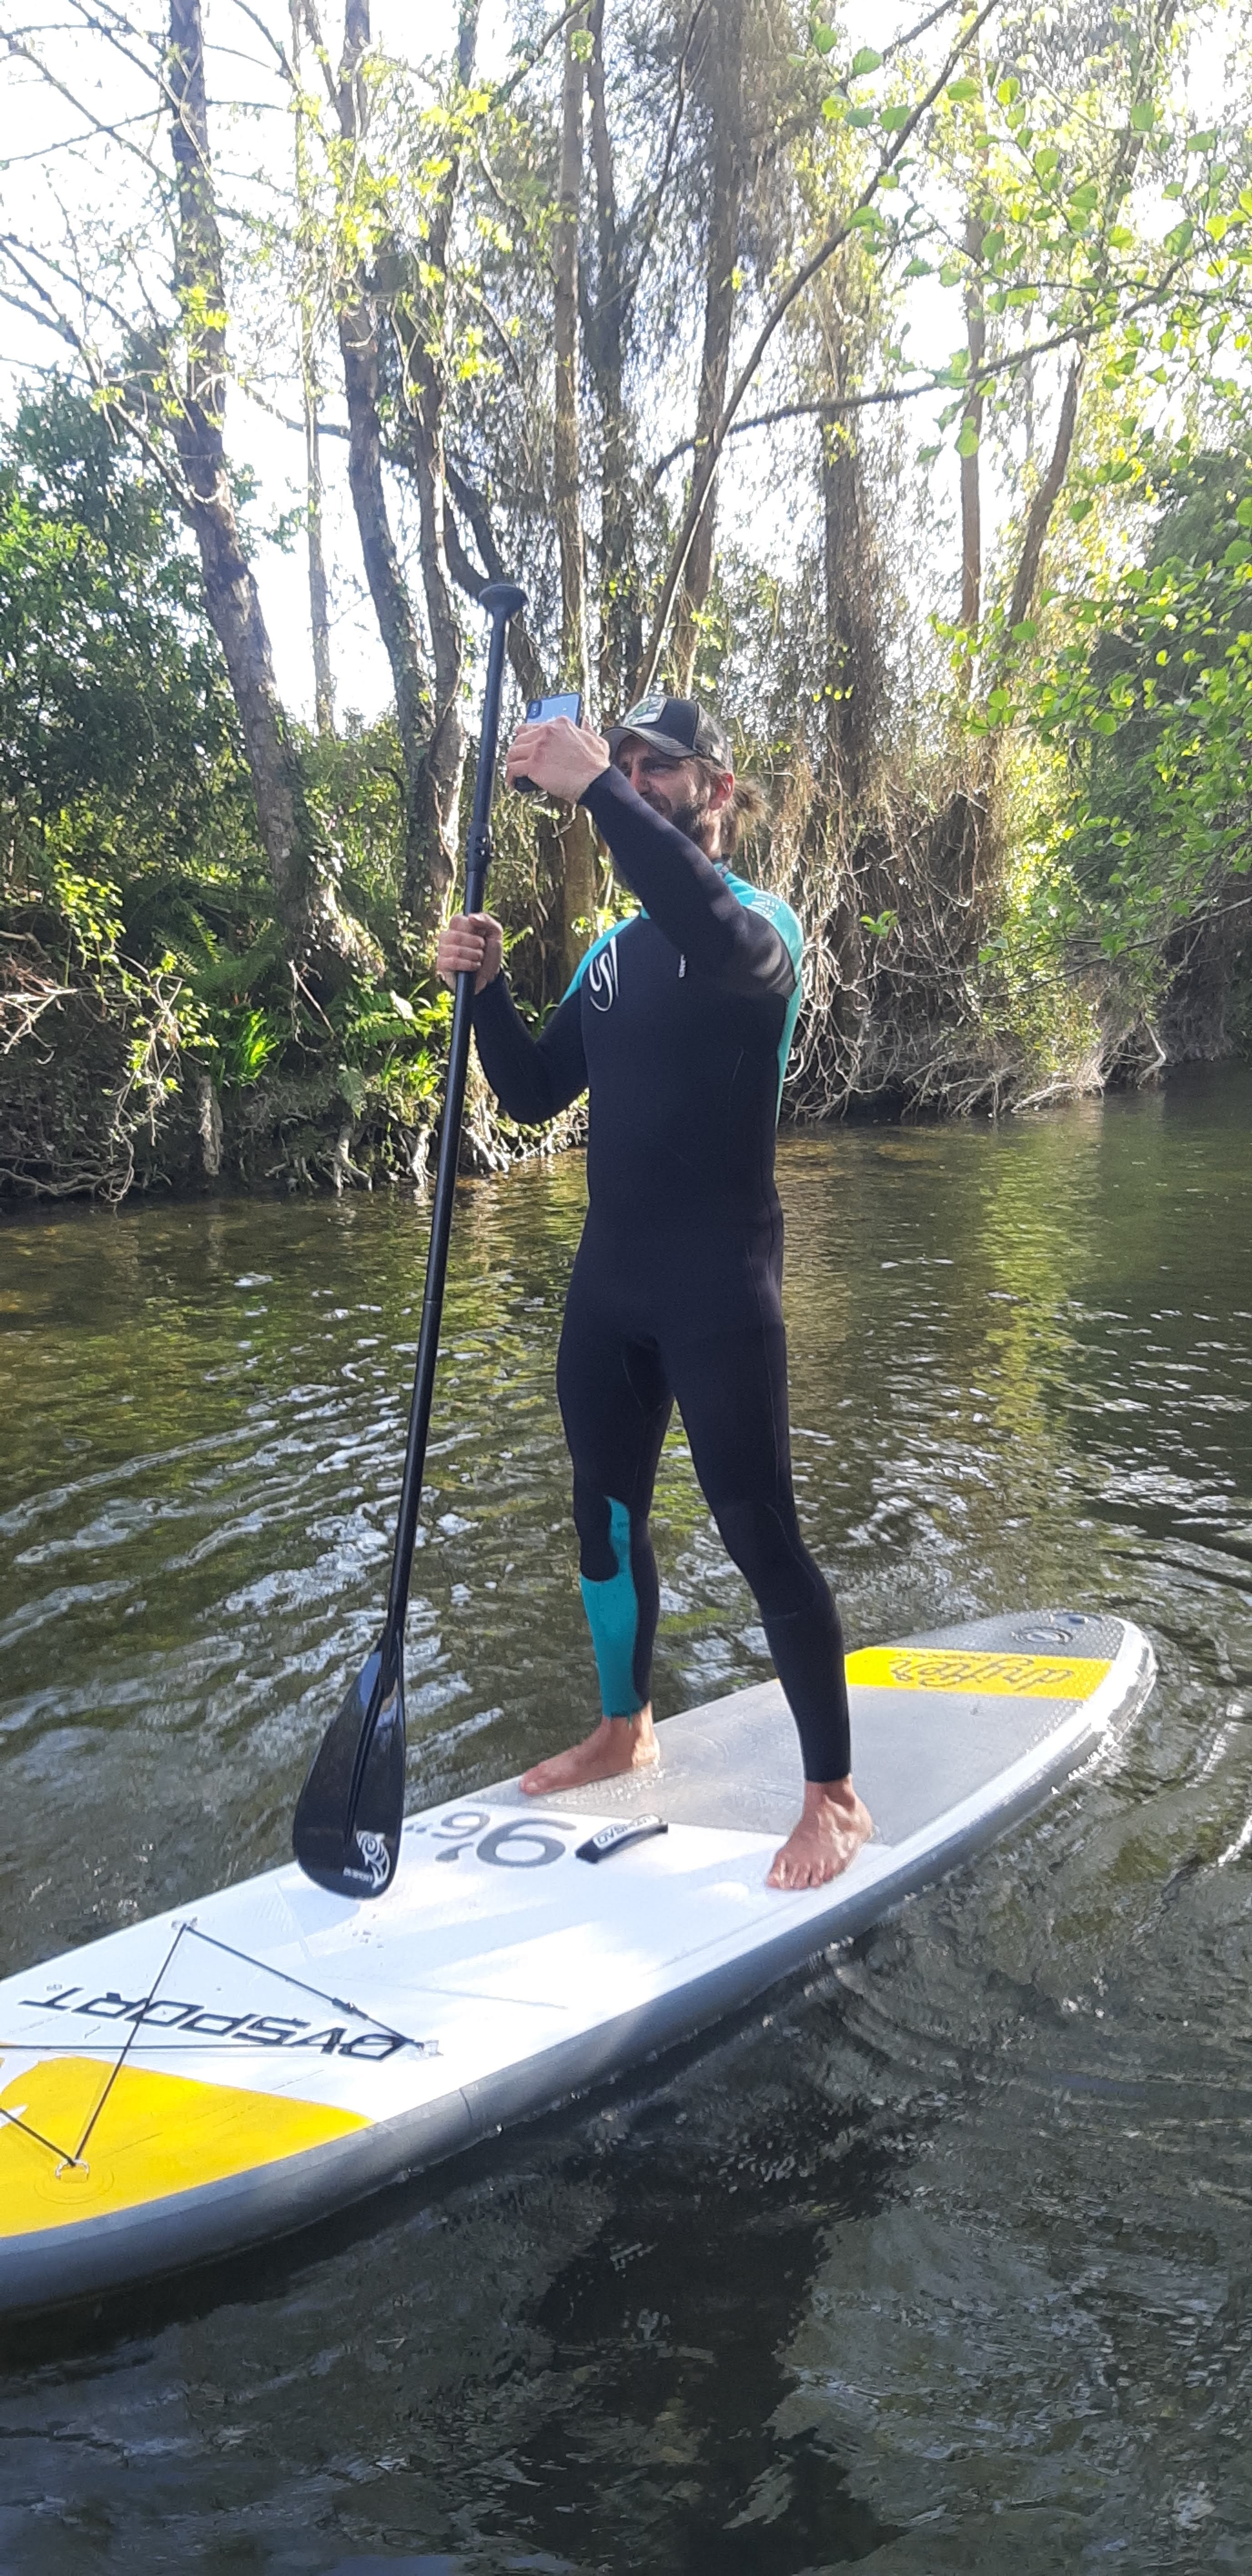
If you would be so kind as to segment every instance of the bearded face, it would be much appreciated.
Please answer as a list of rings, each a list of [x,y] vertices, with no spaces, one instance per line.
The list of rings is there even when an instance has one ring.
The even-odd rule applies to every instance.
[[[713,798],[713,779],[703,761],[669,759],[643,743],[639,737],[628,737],[620,747],[616,762],[645,803],[700,847],[705,845]]]

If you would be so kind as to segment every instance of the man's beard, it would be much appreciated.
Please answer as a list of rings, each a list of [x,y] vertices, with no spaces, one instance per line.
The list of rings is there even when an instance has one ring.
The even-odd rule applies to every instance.
[[[678,831],[700,846],[702,829],[708,818],[709,798],[707,793],[701,797],[695,797],[672,808],[667,817]]]

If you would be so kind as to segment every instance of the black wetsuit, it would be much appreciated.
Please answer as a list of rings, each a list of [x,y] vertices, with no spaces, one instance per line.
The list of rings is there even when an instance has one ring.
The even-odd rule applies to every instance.
[[[710,861],[610,768],[583,795],[620,876],[645,909],[596,943],[538,1039],[521,1022],[502,974],[475,1001],[474,1028],[485,1075],[509,1116],[537,1124],[589,1089],[588,1214],[572,1274],[558,1360],[558,1393],[573,1466],[583,1588],[607,1716],[631,1714],[648,1700],[659,1594],[648,1519],[661,1442],[676,1398],[699,1480],[726,1547],[749,1583],[799,1732],[806,1778],[831,1782],[851,1771],[842,1632],[829,1588],[799,1535],[791,1481],[784,1330],[781,1311],[782,1219],[772,1174],[779,1091],[798,1004],[801,930],[787,906]]]

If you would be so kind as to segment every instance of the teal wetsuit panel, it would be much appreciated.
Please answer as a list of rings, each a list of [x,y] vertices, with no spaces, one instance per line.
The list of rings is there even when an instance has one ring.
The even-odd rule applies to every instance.
[[[609,1540],[618,1569],[611,1578],[597,1581],[581,1575],[581,1592],[591,1634],[600,1685],[603,1714],[611,1717],[633,1715],[641,1704],[634,1676],[634,1663],[639,1627],[639,1605],[631,1567],[631,1522],[628,1507],[609,1497]]]
[[[778,1047],[778,1106],[780,1110],[787,1063],[802,998],[802,971],[804,936],[800,922],[790,907],[777,896],[738,877],[729,870],[723,870],[727,883],[744,907],[763,915],[779,933],[791,959],[795,975],[795,987],[788,1004]]]

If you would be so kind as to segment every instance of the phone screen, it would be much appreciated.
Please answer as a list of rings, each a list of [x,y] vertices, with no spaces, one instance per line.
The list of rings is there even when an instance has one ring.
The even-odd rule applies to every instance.
[[[528,701],[526,712],[527,721],[534,722],[567,717],[576,725],[580,722],[582,710],[581,694],[577,692],[566,692]]]

